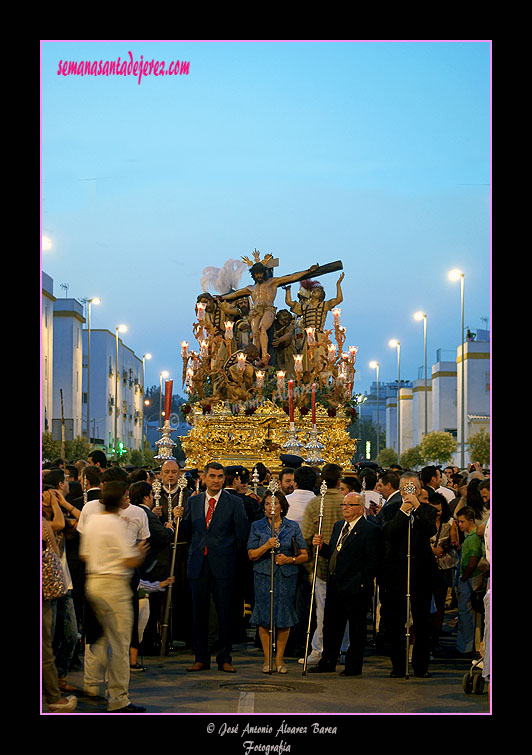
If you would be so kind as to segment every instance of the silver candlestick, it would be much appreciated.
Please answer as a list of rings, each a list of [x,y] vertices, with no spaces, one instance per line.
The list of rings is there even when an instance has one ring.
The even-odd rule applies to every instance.
[[[166,420],[163,427],[157,430],[162,433],[162,438],[155,443],[159,450],[159,453],[154,458],[154,459],[163,463],[170,460],[175,461],[176,460],[172,453],[172,448],[177,444],[170,438],[170,433],[173,432],[169,420]]]
[[[307,454],[305,461],[308,464],[319,464],[324,461],[321,452],[324,447],[318,440],[318,433],[316,425],[314,424],[310,432],[310,440],[305,447]]]
[[[303,446],[303,444],[297,440],[297,432],[295,426],[295,422],[290,422],[289,430],[284,432],[288,432],[288,438],[287,442],[283,445],[283,449],[289,454],[301,456],[301,449]]]

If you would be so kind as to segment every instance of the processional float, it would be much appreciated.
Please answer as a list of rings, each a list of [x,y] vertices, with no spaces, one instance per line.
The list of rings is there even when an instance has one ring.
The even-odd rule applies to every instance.
[[[282,276],[273,275],[279,262],[269,253],[262,258],[255,249],[251,259],[228,260],[222,268],[204,268],[201,284],[204,292],[197,296],[192,332],[199,346],[190,349],[190,341],[181,340],[182,385],[189,399],[180,409],[191,430],[179,438],[186,457],[185,469],[202,469],[208,461],[217,461],[226,466],[237,464],[252,468],[260,461],[274,472],[281,469],[280,455],[284,453],[299,456],[308,466],[337,463],[346,471],[350,471],[358,440],[348,433],[348,428],[356,418],[357,397],[353,395],[357,347],[350,346],[345,350],[346,328],[341,325],[342,271],[336,283],[336,295],[327,300],[324,287],[316,278],[344,269],[341,260],[321,266],[316,264],[303,271]],[[172,380],[166,383],[164,426],[158,429],[162,434],[155,459],[162,462],[173,459],[170,420]],[[270,603],[270,673],[275,641],[273,621],[273,582],[275,553],[272,548]],[[171,600],[170,584],[162,630],[161,661],[164,657]],[[274,303],[279,288],[284,288],[286,309],[278,310]],[[240,278],[247,265],[254,284],[239,288]],[[172,556],[171,577],[174,571],[178,529],[177,521]],[[296,302],[291,295],[292,283],[301,283]],[[321,486],[320,533],[326,487]],[[316,550],[312,596],[314,592],[318,555]],[[181,504],[185,479],[182,475],[179,495]],[[270,487],[272,495],[272,522],[276,492]],[[328,313],[333,319],[332,328],[326,329]],[[252,481],[256,493],[258,480],[256,471]],[[169,498],[168,517],[171,522],[172,508]]]
[[[191,327],[198,346],[192,349],[190,340],[181,340],[182,386],[189,399],[180,409],[191,430],[179,438],[186,457],[185,469],[201,469],[209,461],[218,461],[225,465],[240,464],[252,468],[259,460],[276,472],[280,467],[279,456],[283,453],[298,455],[310,466],[334,461],[349,471],[358,441],[347,432],[356,416],[357,399],[353,394],[357,346],[345,348],[346,328],[340,324],[343,271],[336,282],[336,295],[327,300],[324,287],[317,278],[343,269],[342,261],[310,266],[307,270],[285,275],[273,275],[278,262],[270,253],[262,256],[255,250],[251,258],[243,256],[242,261],[228,260],[223,268],[205,268],[202,280],[203,293],[199,294],[195,306],[196,319]],[[286,308],[280,310],[274,305],[279,288],[284,288]],[[239,287],[240,278],[247,265],[253,281],[251,285]],[[300,283],[296,301],[292,299],[291,286]],[[330,330],[326,326],[329,312],[333,321]]]

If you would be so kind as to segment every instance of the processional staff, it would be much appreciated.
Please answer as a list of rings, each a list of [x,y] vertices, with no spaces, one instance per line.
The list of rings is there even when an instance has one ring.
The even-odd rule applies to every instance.
[[[411,531],[413,523],[412,509],[409,517],[408,528],[407,551],[407,582],[406,605],[406,633],[405,637],[406,641],[406,678],[409,679],[409,662],[410,640],[411,612],[410,580],[411,576]],[[412,495],[416,494],[416,486],[410,482],[405,484],[403,489],[405,493]]]
[[[274,607],[274,580],[275,558],[275,546],[271,548],[270,557],[271,562],[270,585],[270,617],[269,640],[269,674],[273,673],[274,669],[274,664],[273,659],[275,647]],[[270,510],[271,518],[271,537],[275,539],[275,517],[276,497],[275,495],[279,488],[278,481],[274,479],[268,484],[268,489],[271,493],[271,506]]]
[[[164,618],[162,626],[160,660],[162,664],[166,653],[166,643],[170,611],[171,606],[173,581],[169,583],[168,587]],[[176,517],[174,539],[172,547],[172,557],[169,578],[174,577],[176,554],[180,517]],[[183,492],[187,485],[187,480],[183,474],[176,482],[180,490],[178,506],[182,507]],[[168,505],[169,521],[171,517],[171,497],[169,493]]]
[[[303,675],[306,675],[307,671],[307,659],[310,635],[310,631],[314,599],[318,562],[320,548],[316,547],[315,549],[311,596],[307,633],[304,660]],[[324,509],[324,498],[328,489],[325,481],[323,481],[320,488],[321,499],[320,504],[318,526],[318,535],[321,535]]]

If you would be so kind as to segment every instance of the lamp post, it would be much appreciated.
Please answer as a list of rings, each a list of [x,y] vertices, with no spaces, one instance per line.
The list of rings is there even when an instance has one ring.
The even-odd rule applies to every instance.
[[[396,339],[391,339],[389,342],[389,346],[393,348],[395,347],[397,351],[398,375],[397,405],[397,452],[398,464],[400,464],[400,342]]]
[[[127,331],[127,327],[122,324],[116,327],[115,332],[116,347],[115,366],[115,410],[114,433],[114,454],[115,460],[118,460],[118,436],[117,432],[118,418],[118,344],[119,340],[118,335],[119,332],[123,333]]]
[[[369,363],[370,368],[376,369],[377,373],[377,458],[380,450],[379,444],[380,438],[380,426],[379,403],[379,372],[380,364],[374,360]]]
[[[101,303],[101,299],[98,297],[92,297],[87,300],[88,308],[88,328],[87,351],[87,425],[86,423],[87,439],[90,444],[90,350],[91,328],[91,305],[96,304],[97,305]]]
[[[461,332],[460,341],[462,348],[461,390],[461,468],[465,469],[465,380],[465,367],[464,322],[464,273],[457,269],[453,269],[448,274],[449,280],[454,282],[460,279],[461,287]]]
[[[160,390],[159,413],[159,420],[160,426],[161,428],[163,423],[162,420],[162,384],[163,378],[165,379],[169,377],[169,372],[165,370],[160,373]]]
[[[424,434],[427,435],[428,431],[428,406],[427,389],[428,391],[427,382],[427,315],[423,312],[419,311],[414,314],[414,318],[418,321],[423,320],[424,328],[424,372],[425,394],[425,411]]]
[[[142,366],[143,370],[142,375],[142,408],[144,405],[148,405],[144,399],[145,393],[145,359],[151,359],[152,355],[149,353],[143,355],[142,360]],[[141,425],[142,428],[141,433],[141,452],[144,453],[144,422],[142,416]],[[144,414],[144,409],[142,409],[142,410]]]

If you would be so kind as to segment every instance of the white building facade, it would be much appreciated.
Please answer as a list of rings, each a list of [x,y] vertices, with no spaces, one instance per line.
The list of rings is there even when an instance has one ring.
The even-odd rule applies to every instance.
[[[490,367],[490,342],[486,334],[486,340],[478,340],[466,342],[463,349],[460,345],[457,350],[457,382],[458,430],[457,434],[458,446],[457,458],[460,463],[461,457],[462,431],[461,424],[462,390],[462,370],[464,370],[464,431],[465,449],[464,456],[466,465],[476,460],[470,458],[467,444],[469,437],[484,427],[489,431],[490,421],[491,372]],[[477,338],[481,335],[477,332]]]
[[[83,306],[75,299],[63,298],[53,301],[53,381],[52,394],[53,398],[52,435],[55,440],[61,440],[62,419],[64,418],[65,434],[66,442],[83,434],[82,411],[82,330],[85,320],[83,316]]]
[[[115,450],[115,411],[117,420],[116,425],[118,447],[127,450],[141,450],[142,442],[143,404],[144,389],[142,360],[118,337],[118,376],[116,372],[116,334],[104,329],[91,329],[90,378],[90,439],[92,444],[105,450],[108,456],[113,457]],[[84,330],[83,334],[84,366],[88,365],[87,345],[88,341],[88,331]],[[86,423],[86,401],[87,371],[85,368],[83,380],[84,400],[84,423]],[[117,402],[115,408],[115,388],[117,392]]]

